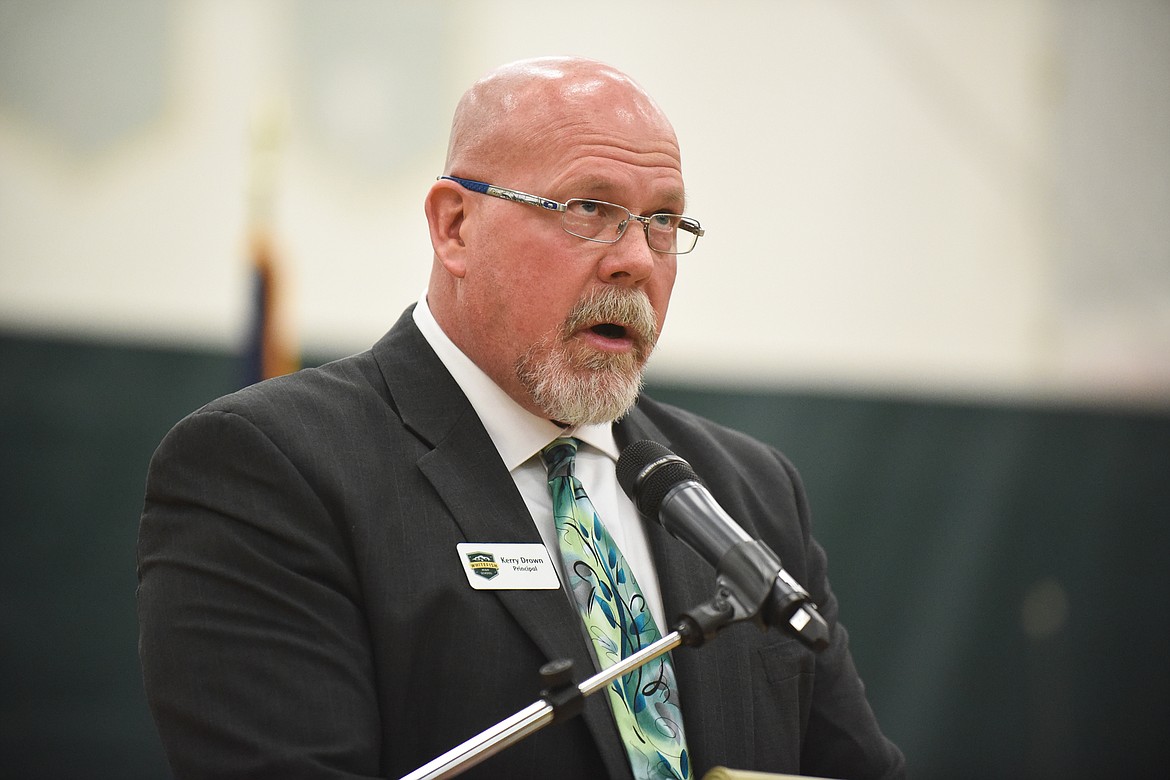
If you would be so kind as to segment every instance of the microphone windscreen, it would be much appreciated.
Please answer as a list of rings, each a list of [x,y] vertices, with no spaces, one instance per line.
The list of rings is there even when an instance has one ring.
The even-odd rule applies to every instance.
[[[623,450],[617,462],[616,471],[618,482],[643,515],[657,521],[662,501],[670,490],[680,483],[689,481],[700,482],[698,476],[690,464],[659,443],[651,440],[640,440],[629,445]]]

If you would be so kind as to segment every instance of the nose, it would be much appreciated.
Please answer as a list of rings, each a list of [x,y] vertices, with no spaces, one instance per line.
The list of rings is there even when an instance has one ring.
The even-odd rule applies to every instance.
[[[624,231],[616,243],[606,245],[607,249],[598,266],[598,275],[605,283],[636,287],[643,286],[652,276],[658,263],[668,256],[655,252],[649,247],[644,231],[644,227],[639,221],[631,218],[625,225]]]

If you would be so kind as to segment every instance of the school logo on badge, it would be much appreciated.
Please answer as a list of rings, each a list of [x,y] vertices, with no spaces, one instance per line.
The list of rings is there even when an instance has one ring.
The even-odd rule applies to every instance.
[[[500,567],[491,553],[478,551],[466,553],[472,571],[479,576],[489,580],[497,576],[500,572]]]

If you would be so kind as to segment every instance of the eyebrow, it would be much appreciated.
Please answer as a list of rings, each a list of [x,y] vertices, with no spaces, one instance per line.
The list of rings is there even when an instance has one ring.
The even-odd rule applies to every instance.
[[[615,185],[609,180],[599,177],[587,176],[572,184],[573,190],[577,192],[589,192],[594,198],[603,195],[607,197],[613,197],[611,193],[616,189]],[[680,189],[670,189],[658,202],[672,204],[669,208],[654,208],[651,213],[679,213],[684,209],[686,200],[684,191]],[[677,204],[678,212],[671,211],[675,207],[673,204]],[[579,197],[579,194],[570,194],[569,197]]]

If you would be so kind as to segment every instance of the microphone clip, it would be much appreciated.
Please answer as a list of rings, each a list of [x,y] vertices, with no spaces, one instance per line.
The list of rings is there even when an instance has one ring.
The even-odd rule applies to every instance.
[[[763,543],[754,539],[735,544],[719,561],[716,572],[717,587],[721,590],[726,589],[736,613],[736,620],[753,620],[762,631],[774,627],[787,629],[812,650],[819,653],[828,647],[830,630],[827,623],[820,614],[809,593],[784,570],[775,554]]]
[[[815,652],[823,651],[829,645],[829,627],[812,602],[810,595],[782,569],[777,558],[766,545],[756,540],[746,540],[734,546],[720,559],[716,572],[716,593],[711,600],[682,613],[677,629],[687,646],[697,647],[710,640],[725,626],[735,622],[750,621],[763,631],[773,627],[784,627]]]
[[[752,620],[762,629],[768,628],[762,611],[771,593],[771,583],[781,569],[779,562],[766,546],[755,540],[745,540],[730,548],[718,562],[716,570],[716,581],[717,589],[725,592],[734,610],[736,621]],[[785,594],[785,608],[791,602],[800,600],[800,594]],[[804,599],[809,595],[801,589]]]

